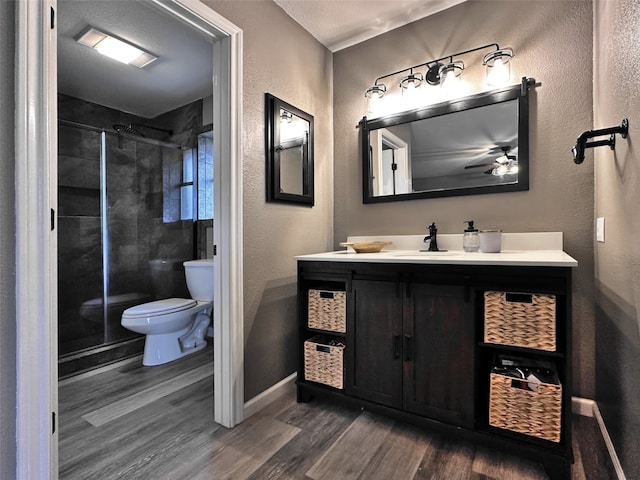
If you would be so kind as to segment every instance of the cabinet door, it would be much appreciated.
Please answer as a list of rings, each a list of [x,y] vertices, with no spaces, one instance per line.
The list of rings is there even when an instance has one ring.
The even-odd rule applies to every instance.
[[[406,293],[404,319],[404,355],[403,370],[404,382],[403,393],[405,410],[457,425],[468,426],[473,425],[474,401],[474,373],[473,369],[474,335],[474,314],[471,293],[462,286],[434,285],[412,283]]]
[[[351,328],[347,327],[348,335],[346,352],[348,352],[347,393],[371,401],[398,408],[402,408],[402,354],[401,350],[402,320],[402,307],[401,284],[393,282],[362,280],[353,280],[353,320]]]

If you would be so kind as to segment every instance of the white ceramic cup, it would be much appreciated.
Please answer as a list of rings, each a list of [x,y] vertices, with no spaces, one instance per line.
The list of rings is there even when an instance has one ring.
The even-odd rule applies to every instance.
[[[486,253],[498,253],[501,251],[502,243],[502,232],[499,230],[483,230],[479,232],[480,240],[480,248],[481,252]]]

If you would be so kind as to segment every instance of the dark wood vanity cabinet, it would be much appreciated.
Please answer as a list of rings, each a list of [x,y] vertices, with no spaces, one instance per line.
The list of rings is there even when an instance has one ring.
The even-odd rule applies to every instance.
[[[571,439],[571,267],[562,267],[352,262],[307,260],[298,262],[299,367],[297,381],[298,401],[308,401],[314,396],[325,396],[514,454],[531,458],[543,464],[552,480],[569,478],[572,459]],[[497,359],[504,355],[553,363],[561,386],[561,432],[559,441],[552,441],[490,425],[490,377]],[[552,295],[556,301],[555,314],[556,347],[552,351],[486,342],[484,337],[485,317],[485,291],[507,292],[525,298],[531,293]],[[344,344],[341,388],[335,388],[305,379],[305,342],[318,335],[340,338]],[[346,300],[346,332],[338,333],[308,327],[308,297],[312,288],[344,292]]]
[[[384,405],[458,425],[469,426],[473,424],[473,394],[474,376],[473,372],[474,330],[473,306],[468,289],[462,286],[419,283],[414,281],[354,280],[352,286],[353,311],[348,322],[346,358],[345,393]]]

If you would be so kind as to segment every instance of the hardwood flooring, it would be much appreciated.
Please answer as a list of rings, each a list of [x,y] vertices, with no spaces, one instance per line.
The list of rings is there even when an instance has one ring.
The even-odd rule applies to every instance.
[[[284,395],[234,429],[226,429],[213,423],[213,348],[208,349],[163,366],[143,367],[139,358],[120,363],[116,367],[63,380],[59,389],[59,459],[61,480],[106,480],[119,479],[162,480],[276,480],[341,480],[351,479],[374,480],[541,480],[548,478],[538,463],[506,455],[463,441],[458,441],[372,413],[320,400],[298,404],[292,395]],[[594,418],[573,416],[575,462],[572,471],[572,480],[615,480],[615,474]]]

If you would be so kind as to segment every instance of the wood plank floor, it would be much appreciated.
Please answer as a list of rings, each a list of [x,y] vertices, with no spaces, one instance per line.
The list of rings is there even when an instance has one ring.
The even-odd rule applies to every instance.
[[[230,431],[213,423],[213,348],[209,348],[163,367],[142,367],[140,358],[124,362],[113,368],[61,381],[59,391],[59,459],[61,480],[106,480],[117,479],[168,480],[263,480],[267,479],[334,480],[352,479],[373,480],[541,480],[547,478],[540,465],[462,441],[456,441],[385,417],[320,400],[300,405],[289,394],[276,400],[262,411]],[[573,416],[575,462],[572,471],[572,480],[615,480],[615,474],[594,418]]]

